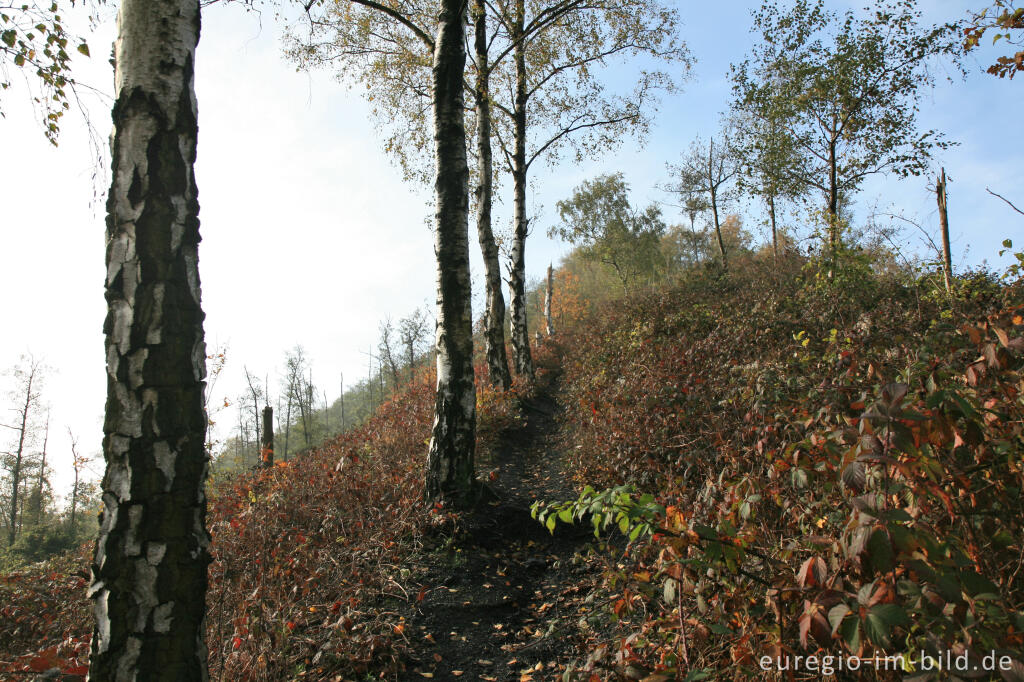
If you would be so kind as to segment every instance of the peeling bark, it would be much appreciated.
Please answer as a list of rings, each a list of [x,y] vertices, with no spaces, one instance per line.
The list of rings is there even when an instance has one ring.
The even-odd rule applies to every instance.
[[[513,239],[510,257],[509,280],[510,294],[511,332],[515,372],[532,380],[534,373],[527,328],[525,256],[525,243],[528,233],[528,220],[526,214],[526,184],[528,165],[526,157],[527,131],[527,77],[525,49],[525,0],[516,0],[514,29],[512,38],[515,44],[513,53],[516,77],[516,87],[513,123],[514,144],[512,158],[513,196]]]
[[[112,149],[112,184],[107,204],[106,295],[109,310],[104,324],[108,386],[103,443],[106,471],[102,484],[103,513],[94,557],[89,595],[94,601],[95,623],[91,647],[90,680],[206,680],[208,676],[204,626],[209,537],[205,526],[207,461],[205,449],[205,349],[198,269],[199,209],[193,169],[197,136],[197,109],[192,72],[200,25],[198,0],[123,0],[118,16]]]
[[[506,390],[511,386],[511,380],[505,347],[504,330],[505,304],[503,296],[498,248],[492,232],[492,208],[493,172],[491,140],[491,118],[489,84],[489,71],[485,0],[474,0],[475,46],[477,74],[475,90],[477,121],[477,148],[480,166],[480,182],[476,189],[477,207],[477,229],[485,270],[486,304],[484,336],[489,382]]]
[[[475,410],[468,227],[468,173],[463,106],[463,79],[466,60],[463,19],[465,6],[461,0],[441,0],[432,77],[436,179],[435,251],[437,263],[437,323],[436,327],[437,381],[435,416],[426,467],[425,492],[426,499],[447,499],[457,502],[468,502],[474,493]]]

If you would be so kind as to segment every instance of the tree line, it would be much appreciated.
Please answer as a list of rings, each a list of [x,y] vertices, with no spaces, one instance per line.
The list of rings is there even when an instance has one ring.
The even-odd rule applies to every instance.
[[[0,522],[4,539],[0,554],[0,570],[9,570],[71,548],[94,537],[94,527],[85,520],[96,513],[97,487],[90,466],[92,458],[80,450],[76,436],[66,427],[70,442],[70,451],[54,452],[50,438],[59,426],[50,419],[50,408],[44,392],[48,374],[52,371],[43,361],[28,353],[4,373],[7,380],[6,408],[0,420],[0,444]],[[57,466],[71,473],[72,482],[69,490],[60,495],[54,481]]]

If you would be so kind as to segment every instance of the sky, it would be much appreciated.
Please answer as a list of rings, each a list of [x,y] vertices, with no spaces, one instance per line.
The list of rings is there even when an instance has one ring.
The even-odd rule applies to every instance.
[[[300,73],[282,57],[280,29],[270,11],[257,16],[231,4],[205,8],[197,61],[196,86],[200,112],[197,175],[201,213],[200,269],[208,350],[226,348],[228,362],[214,389],[214,407],[244,390],[243,368],[270,380],[272,398],[277,395],[286,350],[301,343],[312,362],[315,383],[336,400],[342,372],[348,385],[366,376],[366,351],[376,344],[378,323],[389,315],[396,320],[418,307],[433,308],[435,278],[427,189],[406,184],[384,153],[377,127],[359,93],[324,72]],[[78,438],[80,452],[96,455],[93,472],[102,472],[100,449],[105,382],[103,358],[104,197],[110,176],[104,157],[100,179],[78,109],[65,115],[59,148],[48,144],[22,89],[3,92],[0,143],[4,159],[0,192],[0,290],[4,306],[4,333],[0,335],[0,368],[11,368],[28,351],[48,365],[44,396],[51,409],[50,455],[59,491],[70,485],[69,429]],[[728,64],[742,60],[752,44],[750,2],[680,2],[681,34],[696,61],[681,92],[663,100],[645,146],[627,139],[620,148],[579,164],[537,165],[528,198],[537,226],[527,245],[527,276],[537,278],[570,247],[544,236],[555,217],[555,203],[582,181],[604,173],[623,171],[636,205],[674,201],[656,187],[669,180],[664,164],[677,160],[695,137],[713,134],[730,97]],[[983,73],[991,48],[967,59],[967,80],[939,65],[937,86],[921,101],[920,126],[940,130],[960,145],[936,157],[949,176],[949,209],[955,267],[1006,264],[996,255],[1004,238],[1024,240],[1024,218],[985,191],[987,187],[1024,206],[1020,187],[1024,77],[1002,81]],[[868,181],[859,196],[854,218],[862,221],[873,208],[905,214],[933,236],[938,232],[935,200],[927,178]],[[86,96],[86,112],[106,146],[113,77],[106,56],[115,31],[110,8],[90,41],[93,58],[75,60],[75,77],[104,94]],[[944,21],[963,17],[965,4],[935,0],[926,5],[927,20]],[[482,266],[471,227],[475,310],[482,310]],[[497,208],[500,229],[508,229],[510,198]],[[616,68],[612,80],[629,85],[630,69]],[[682,221],[678,211],[666,203],[663,214],[669,222]],[[748,215],[747,227],[755,228],[756,207],[735,207]],[[921,238],[910,233],[907,249],[921,251]],[[13,402],[0,393],[3,423]],[[222,425],[232,422],[233,410],[213,415]]]

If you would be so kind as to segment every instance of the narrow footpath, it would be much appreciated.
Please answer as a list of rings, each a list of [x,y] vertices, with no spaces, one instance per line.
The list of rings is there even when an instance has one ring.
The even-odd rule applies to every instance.
[[[493,460],[480,463],[480,471],[497,470],[490,483],[499,500],[482,503],[464,518],[459,532],[444,545],[424,555],[414,580],[427,590],[407,619],[406,633],[411,651],[402,680],[559,680],[568,662],[579,657],[577,622],[580,618],[582,597],[597,577],[593,568],[576,557],[595,539],[589,527],[560,525],[553,536],[530,515],[530,506],[535,500],[560,501],[576,497],[564,471],[557,444],[558,410],[552,378],[543,383],[537,395],[522,405],[523,425],[507,432]]]

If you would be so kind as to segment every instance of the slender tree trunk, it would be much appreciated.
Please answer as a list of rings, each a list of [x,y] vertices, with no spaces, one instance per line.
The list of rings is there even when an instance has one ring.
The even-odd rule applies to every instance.
[[[827,215],[828,225],[829,270],[827,275],[829,280],[833,280],[838,254],[839,236],[838,191],[836,144],[834,140],[829,147],[829,183]]]
[[[711,202],[712,215],[721,257],[722,257],[723,268],[728,269],[727,255],[721,230],[717,202],[717,185],[714,180],[713,145],[713,137],[709,141],[709,154],[708,179]]]
[[[344,383],[343,372],[340,378],[340,406],[341,430],[342,434],[345,430],[346,427],[345,414]]]
[[[553,336],[554,330],[552,316],[553,279],[553,268],[550,263],[547,269],[547,282],[544,303],[544,312],[546,324],[546,333],[548,337]]]
[[[523,37],[525,30],[525,0],[516,0],[515,14],[514,57],[516,76],[516,86],[514,116],[514,143],[512,166],[514,201],[513,206],[513,239],[510,257],[509,284],[510,288],[511,332],[515,372],[532,380],[534,372],[528,336],[525,283],[525,243],[528,233],[528,221],[526,213],[526,199],[527,163],[526,159],[527,111],[527,77],[525,47]]]
[[[473,15],[475,26],[475,49],[477,72],[475,88],[475,101],[477,116],[477,147],[480,169],[480,181],[476,189],[477,209],[477,231],[483,259],[485,274],[486,304],[484,337],[489,382],[506,390],[511,386],[511,380],[505,346],[504,330],[505,304],[502,291],[501,273],[498,249],[492,230],[492,195],[493,183],[489,81],[489,70],[485,0],[474,0]]]
[[[285,429],[285,437],[283,457],[284,461],[288,461],[290,427],[292,403],[292,397],[291,390],[289,390],[286,412]]]
[[[691,233],[693,236],[693,241],[694,263],[695,265],[700,262],[700,258],[698,244],[698,237],[697,233],[695,229],[695,216],[691,214]]]
[[[435,184],[435,250],[437,261],[437,323],[436,327],[437,381],[435,416],[427,459],[424,496],[428,499],[446,498],[458,502],[468,502],[474,492],[475,406],[468,227],[468,172],[463,107],[463,81],[465,65],[463,14],[465,6],[461,0],[441,0],[433,68],[432,93],[434,120],[434,144],[437,173]]]
[[[35,495],[35,526],[40,525],[43,511],[43,486],[45,478],[46,457],[48,442],[49,420],[49,413],[48,413],[46,422],[44,439]]]
[[[770,221],[772,241],[773,256],[773,260],[777,262],[779,257],[777,233],[776,214],[776,209],[773,193],[768,193],[768,201]]]
[[[272,467],[274,462],[274,440],[273,417],[273,409],[268,405],[263,408],[262,415],[262,432],[261,453],[262,467],[267,468]]]
[[[76,445],[73,439],[72,444],[74,479],[69,523],[70,527],[70,534],[73,538],[76,533],[76,519],[77,497],[79,488],[80,466],[76,450]]]
[[[35,365],[31,365],[29,371],[25,394],[25,399],[21,411],[18,444],[15,451],[14,464],[11,471],[11,488],[8,535],[8,545],[13,545],[16,538],[18,526],[18,500],[25,441],[28,427],[28,420],[33,398],[32,387],[35,377]]]
[[[943,253],[944,282],[947,293],[952,293],[952,268],[947,206],[946,180],[944,168],[942,168],[941,173],[936,186],[936,192],[940,219]]]
[[[103,512],[93,565],[90,595],[96,604],[89,673],[91,680],[206,680],[208,676],[204,621],[210,536],[207,531],[204,484],[207,476],[205,388],[205,350],[198,267],[199,209],[193,166],[196,157],[197,117],[193,72],[200,25],[198,0],[123,0],[119,10],[115,76],[114,133],[112,140],[112,185],[107,203],[106,298],[109,310],[104,324],[108,386],[103,443],[106,471],[102,484]]]

